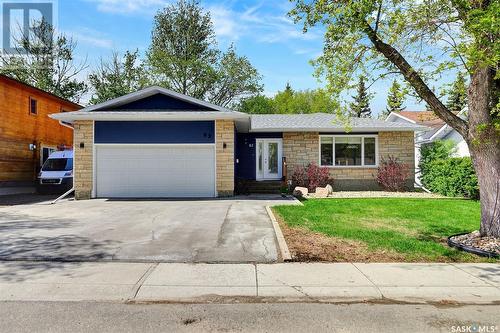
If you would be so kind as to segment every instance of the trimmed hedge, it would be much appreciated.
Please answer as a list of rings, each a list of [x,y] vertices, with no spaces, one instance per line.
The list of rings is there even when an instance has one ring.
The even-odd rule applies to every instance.
[[[427,163],[425,170],[421,178],[423,185],[431,191],[437,193],[447,196],[456,197],[465,197],[475,199],[479,199],[479,187],[477,177],[474,170],[471,159],[467,157],[457,158],[438,159]]]

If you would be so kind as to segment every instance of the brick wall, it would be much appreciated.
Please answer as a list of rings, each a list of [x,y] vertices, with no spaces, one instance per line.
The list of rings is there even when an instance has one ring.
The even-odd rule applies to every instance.
[[[216,120],[216,159],[217,177],[216,182],[217,194],[219,197],[230,196],[234,195],[234,121],[230,120]],[[224,149],[224,143],[226,146]]]
[[[92,172],[93,168],[93,143],[94,139],[93,126],[93,121],[76,121],[74,125],[74,178],[75,198],[78,200],[90,199],[93,185],[93,176]],[[80,148],[80,143],[84,143],[84,148]]]
[[[319,133],[297,132],[283,134],[283,155],[287,158],[288,174],[290,178],[295,167],[300,166],[305,166],[312,162],[319,163]],[[409,187],[413,184],[415,164],[414,153],[414,132],[380,132],[378,136],[379,159],[394,156],[400,161],[408,166],[410,170],[410,175],[408,181]],[[378,184],[376,182],[377,168],[372,167],[361,168],[357,167],[351,168],[330,168],[330,174],[334,180],[334,187],[338,190],[348,190],[379,189]]]

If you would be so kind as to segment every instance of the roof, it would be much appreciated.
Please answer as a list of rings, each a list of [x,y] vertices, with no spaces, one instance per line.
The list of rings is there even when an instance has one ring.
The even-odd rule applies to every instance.
[[[101,103],[87,107],[81,110],[73,112],[68,112],[61,114],[53,114],[49,116],[55,119],[70,122],[77,120],[182,120],[205,119],[245,119],[250,117],[246,114],[242,113],[185,95],[157,86],[153,86]],[[133,102],[145,99],[158,94],[167,96],[199,106],[199,110],[192,110],[148,109],[120,110],[120,107]]]
[[[448,126],[445,121],[441,119],[432,111],[402,111],[398,113],[392,112],[387,118],[387,120],[397,117],[411,123],[424,126],[428,128],[420,137],[420,140],[431,140],[439,133],[445,133],[445,131]],[[465,111],[465,109],[459,112],[453,112],[458,116],[462,115]]]
[[[48,96],[52,98],[60,101],[64,103],[70,104],[76,108],[80,109],[84,107],[83,106],[64,98],[58,96],[50,92],[41,89],[21,81],[3,74],[0,74],[0,79],[3,79],[7,81],[16,83],[26,87],[27,88],[34,90],[40,93]]]
[[[352,132],[395,131],[419,131],[426,130],[426,127],[415,124],[389,122],[382,120],[367,118],[350,118],[343,122],[337,115],[325,113],[316,113],[312,114],[279,114],[257,115],[251,115],[250,132],[270,132],[281,131],[286,132],[294,131],[327,132],[345,132],[347,127]]]

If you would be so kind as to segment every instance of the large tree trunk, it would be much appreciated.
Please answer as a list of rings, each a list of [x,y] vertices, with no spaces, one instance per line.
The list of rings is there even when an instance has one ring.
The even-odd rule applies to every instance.
[[[491,109],[493,102],[493,89],[495,89],[493,78],[494,74],[492,70],[488,68],[477,68],[472,75],[469,90],[469,132],[467,137],[465,138],[468,144],[475,170],[478,178],[480,190],[481,212],[481,226],[480,231],[482,236],[487,236],[500,237],[500,134],[494,127],[492,123]]]
[[[469,92],[469,119],[468,123],[460,118],[449,110],[445,106],[401,54],[392,46],[382,41],[375,30],[365,20],[364,29],[368,37],[378,51],[386,57],[392,64],[398,68],[405,78],[412,86],[420,97],[428,103],[439,118],[443,120],[462,135],[468,144],[474,166],[479,182],[481,206],[481,226],[480,231],[482,236],[491,236],[500,238],[500,132],[494,128],[491,112],[493,106],[496,102],[494,98],[494,89],[499,89],[494,81],[494,71],[490,68],[479,66],[473,70]]]

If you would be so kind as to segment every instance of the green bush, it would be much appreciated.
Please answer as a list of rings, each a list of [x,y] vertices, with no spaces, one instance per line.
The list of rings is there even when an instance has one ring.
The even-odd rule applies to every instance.
[[[431,161],[426,165],[426,169],[421,178],[423,185],[432,192],[439,193],[446,196],[458,197],[459,196],[475,199],[479,199],[479,189],[477,177],[474,170],[471,159],[467,157],[461,158],[453,158],[439,159]]]
[[[422,145],[420,150],[421,154],[420,159],[420,169],[422,174],[425,174],[429,168],[430,163],[434,161],[439,160],[450,158],[456,150],[456,144],[451,140],[439,140],[431,143]]]

